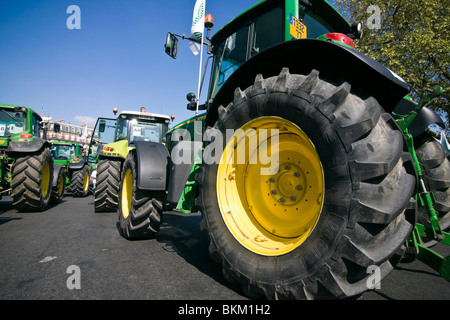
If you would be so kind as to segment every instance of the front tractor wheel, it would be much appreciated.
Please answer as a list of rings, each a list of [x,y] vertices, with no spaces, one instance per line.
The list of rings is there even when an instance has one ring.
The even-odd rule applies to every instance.
[[[97,170],[95,193],[95,212],[100,212],[117,211],[118,207],[121,172],[122,160],[103,159],[99,159]]]
[[[128,240],[153,238],[160,228],[162,217],[164,200],[165,200],[164,192],[160,191],[156,191],[140,190],[137,185],[137,175],[136,160],[134,152],[130,152],[127,156],[124,164],[120,190],[119,211],[120,234]]]
[[[57,182],[56,186],[53,186],[52,190],[51,201],[54,203],[60,203],[62,200],[64,196],[66,179],[66,175],[65,168],[61,168],[58,173]]]
[[[70,187],[72,194],[73,197],[85,197],[88,195],[89,191],[89,184],[90,180],[89,169],[87,165],[85,165],[79,170],[73,171],[71,181]]]
[[[274,299],[320,299],[353,297],[368,290],[367,280],[373,267],[378,267],[382,278],[398,263],[404,251],[404,244],[412,229],[412,223],[406,219],[404,212],[411,199],[416,181],[415,174],[403,135],[392,119],[373,98],[363,99],[352,93],[347,83],[337,86],[319,78],[319,73],[314,70],[307,76],[292,74],[285,68],[278,76],[265,79],[258,75],[253,86],[243,91],[236,89],[234,101],[225,108],[219,107],[219,116],[214,126],[206,130],[205,137],[214,137],[205,146],[203,157],[204,163],[198,177],[199,189],[198,205],[202,213],[202,227],[210,238],[209,250],[212,257],[222,265],[223,273],[228,280],[240,284],[248,296]],[[222,149],[216,147],[220,141],[224,147],[219,158],[216,153]]]

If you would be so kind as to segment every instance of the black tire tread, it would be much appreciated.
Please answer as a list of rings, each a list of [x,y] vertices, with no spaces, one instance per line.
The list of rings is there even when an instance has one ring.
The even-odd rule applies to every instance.
[[[88,195],[89,189],[89,185],[85,190],[84,181],[84,177],[86,173],[88,173],[89,169],[87,165],[84,165],[80,170],[76,170],[72,172],[71,182],[70,184],[70,188],[73,197],[85,197]]]
[[[156,234],[159,230],[162,222],[163,210],[163,205],[165,198],[165,193],[162,191],[156,191],[140,190],[136,184],[137,174],[136,161],[134,152],[130,152],[125,160],[123,174],[124,176],[128,169],[130,168],[133,174],[133,191],[131,208],[127,218],[125,219],[122,213],[122,206],[121,197],[119,201],[119,220],[120,232],[122,236],[129,240],[146,239],[154,238]],[[122,182],[124,181],[124,177],[122,175]],[[123,187],[123,183],[121,183],[121,190]],[[120,190],[120,198],[122,194]]]
[[[119,202],[119,194],[121,174],[121,168],[122,162],[119,160],[99,159],[97,171],[95,194],[95,202],[94,204],[96,212],[104,212],[117,211]]]
[[[52,191],[51,200],[52,203],[60,203],[62,200],[64,196],[66,179],[66,172],[64,167],[59,170],[59,171],[57,179],[57,185],[52,187]],[[61,195],[59,192],[60,186],[59,184],[61,181],[62,178],[62,183],[63,185]]]
[[[380,267],[382,278],[390,272],[403,254],[405,241],[412,229],[412,225],[403,214],[410,201],[416,182],[412,162],[404,138],[392,119],[373,98],[363,100],[350,92],[350,86],[347,82],[337,86],[320,79],[318,71],[314,70],[307,76],[291,75],[285,67],[278,76],[265,79],[260,75],[256,77],[254,85],[245,90],[236,89],[233,103],[219,109],[219,116],[215,125],[206,132],[226,128],[235,128],[255,117],[270,115],[295,118],[308,130],[317,132],[328,145],[314,144],[319,154],[337,154],[348,159],[344,165],[339,158],[328,159],[325,170],[327,190],[325,200],[329,219],[316,227],[319,241],[326,241],[320,233],[324,230],[335,232],[334,226],[340,225],[341,233],[339,243],[327,242],[330,246],[323,255],[325,260],[317,265],[311,253],[304,256],[299,255],[296,264],[305,270],[305,275],[299,275],[297,271],[288,269],[287,262],[294,253],[271,259],[250,253],[237,256],[232,252],[243,250],[221,225],[220,219],[213,217],[211,212],[218,209],[215,191],[215,167],[203,166],[198,175],[199,195],[196,203],[202,213],[201,227],[210,238],[209,252],[212,258],[221,263],[225,278],[231,282],[240,283],[244,291],[251,297],[261,296],[272,299],[292,298],[299,299],[344,298],[354,296],[368,290],[366,282],[368,266],[375,264]],[[298,103],[297,110],[290,114],[283,110],[282,105]],[[305,115],[314,120],[314,125],[301,121]],[[274,105],[269,112],[261,105]],[[296,248],[299,252],[313,249]]]
[[[13,205],[17,210],[24,211],[42,211],[46,209],[50,201],[52,184],[53,170],[53,159],[49,148],[45,148],[37,152],[30,154],[18,154],[12,168],[12,173],[11,196],[13,199]],[[41,188],[42,172],[44,165],[47,161],[50,166],[50,179],[49,188],[46,197],[42,197]]]

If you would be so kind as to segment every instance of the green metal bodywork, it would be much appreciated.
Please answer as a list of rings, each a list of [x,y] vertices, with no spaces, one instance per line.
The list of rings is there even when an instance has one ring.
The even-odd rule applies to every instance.
[[[22,152],[36,151],[41,148],[45,142],[40,137],[40,127],[41,117],[32,109],[28,107],[8,104],[0,104],[0,195],[10,189],[11,179],[11,174],[10,169],[15,160],[15,155]]]
[[[408,114],[400,117],[396,120],[398,125],[402,130],[405,136],[407,142],[408,148],[414,162],[419,180],[418,191],[415,198],[419,206],[425,208],[429,218],[430,226],[425,226],[417,222],[407,242],[407,246],[410,253],[436,271],[440,273],[443,278],[450,281],[450,256],[445,257],[425,246],[422,240],[423,238],[432,239],[448,245],[450,245],[450,233],[442,231],[438,219],[438,215],[434,208],[436,202],[434,194],[426,189],[422,173],[422,167],[415,150],[413,137],[408,131],[408,127],[414,120],[421,109],[430,104],[433,99],[441,95],[443,91],[441,87],[434,87],[432,92],[423,96],[415,108]]]
[[[183,213],[189,213],[197,211],[194,200],[196,196],[197,186],[195,179],[195,176],[201,166],[202,162],[201,158],[197,156],[192,167],[180,198],[174,210]],[[204,128],[204,123],[207,114],[203,113],[183,121],[172,128],[168,131],[167,136],[168,145],[170,146],[170,143],[173,132],[180,129],[185,130],[185,134],[183,134],[183,139],[195,140],[200,141],[202,138],[202,128]]]
[[[8,147],[10,141],[26,141],[19,135],[26,134],[30,134],[33,136],[25,140],[28,141],[32,141],[39,137],[40,131],[39,124],[42,120],[40,116],[33,110],[29,107],[5,104],[0,104],[0,109],[3,114],[9,111],[18,114],[23,114],[26,116],[22,119],[15,118],[11,116],[6,116],[4,121],[0,120],[0,124],[4,129],[0,131],[1,132],[0,139],[0,148]],[[8,129],[4,127],[16,127],[18,122],[22,123],[22,129],[16,128],[13,131],[15,132],[8,133]],[[5,120],[7,119],[10,121]],[[21,120],[23,121],[16,121]]]

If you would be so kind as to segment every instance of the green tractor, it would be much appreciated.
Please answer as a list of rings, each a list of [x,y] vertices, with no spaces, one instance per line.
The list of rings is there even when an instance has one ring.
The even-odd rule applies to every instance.
[[[90,154],[96,154],[98,158],[95,191],[95,212],[117,211],[118,205],[120,182],[123,163],[129,151],[134,149],[134,145],[139,142],[161,144],[165,143],[166,135],[171,118],[169,116],[145,112],[125,111],[121,111],[116,119],[99,118],[95,127],[91,145],[93,145],[96,151],[90,151]]]
[[[55,201],[61,201],[64,194],[65,187],[67,186],[73,197],[85,197],[89,194],[90,180],[90,172],[88,164],[83,153],[83,146],[77,143],[65,142],[52,142],[52,154],[54,159],[55,167],[60,166],[63,168],[58,179],[62,179],[63,183],[62,186],[58,184],[59,187],[53,191],[54,196],[53,197]]]
[[[58,180],[54,179],[60,173],[53,166],[50,144],[45,138],[45,134],[42,129],[42,120],[40,116],[30,108],[22,106],[4,104],[0,104],[0,196],[5,193],[10,194],[13,200],[13,207],[20,211],[42,211],[46,209],[50,202],[53,189],[58,187]],[[44,138],[41,138],[41,133]]]
[[[374,279],[378,284],[407,253],[437,267],[448,280],[448,258],[441,257],[421,241],[425,234],[431,239],[449,243],[448,233],[438,227],[440,222],[448,220],[447,182],[432,184],[431,178],[438,175],[433,166],[449,163],[436,149],[435,157],[416,160],[413,137],[407,131],[417,109],[425,110],[422,102],[393,118],[393,112],[410,90],[405,82],[390,70],[356,50],[352,40],[361,36],[361,25],[348,23],[327,1],[279,0],[263,0],[239,15],[210,38],[211,19],[204,20],[207,33],[205,42],[168,32],[165,50],[172,58],[176,58],[178,38],[203,43],[213,58],[207,102],[199,105],[194,94],[188,94],[188,109],[197,111],[195,116],[168,131],[167,143],[136,142],[134,150],[129,151],[123,166],[119,198],[119,232],[127,239],[153,238],[160,228],[163,212],[167,208],[187,212],[200,211],[202,216],[200,227],[208,237],[210,256],[221,265],[226,279],[239,285],[249,297],[276,299],[322,299],[355,297],[372,288]],[[435,190],[443,191],[442,211],[435,213],[429,224],[417,224],[419,211],[436,203],[430,193]],[[418,170],[428,159],[426,174],[420,175]],[[419,181],[424,182],[428,189],[419,189]],[[199,115],[198,110],[207,111]]]

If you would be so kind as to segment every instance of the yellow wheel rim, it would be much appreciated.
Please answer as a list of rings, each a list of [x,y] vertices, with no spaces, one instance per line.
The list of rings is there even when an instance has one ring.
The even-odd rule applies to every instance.
[[[89,189],[89,173],[87,170],[84,175],[83,184],[83,190],[86,191]]]
[[[131,169],[127,169],[123,180],[122,191],[121,203],[122,216],[126,219],[128,216],[131,209],[132,198],[133,186],[133,177]]]
[[[315,147],[306,134],[297,126],[291,122],[277,117],[260,117],[247,123],[233,134],[225,148],[218,166],[217,179],[217,195],[220,211],[227,227],[238,242],[246,248],[260,255],[273,256],[285,254],[300,246],[312,232],[318,220],[323,207],[324,181],[323,169]]]
[[[41,186],[41,190],[43,198],[45,198],[47,195],[49,191],[50,181],[50,166],[48,162],[46,161],[44,164],[42,172]]]

